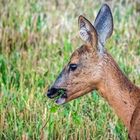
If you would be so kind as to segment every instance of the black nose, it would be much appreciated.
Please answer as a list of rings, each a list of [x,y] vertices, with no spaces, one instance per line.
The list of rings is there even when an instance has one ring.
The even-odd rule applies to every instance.
[[[59,89],[54,88],[50,88],[51,89],[48,89],[47,95],[49,98],[53,98],[58,95],[56,94],[58,90]]]

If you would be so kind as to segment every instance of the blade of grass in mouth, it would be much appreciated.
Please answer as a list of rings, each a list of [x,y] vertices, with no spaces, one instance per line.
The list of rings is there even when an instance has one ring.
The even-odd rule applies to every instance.
[[[58,92],[58,94],[57,99],[63,96],[64,94],[65,96],[65,90],[64,89],[60,89]]]

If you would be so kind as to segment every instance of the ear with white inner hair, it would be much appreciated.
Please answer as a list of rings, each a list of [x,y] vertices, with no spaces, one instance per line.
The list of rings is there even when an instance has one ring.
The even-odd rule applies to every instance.
[[[78,22],[80,30],[80,35],[81,39],[87,43],[88,44],[90,44],[90,46],[97,48],[97,41],[98,43],[97,35],[96,31],[94,27],[85,17],[81,15],[82,16],[79,16]]]

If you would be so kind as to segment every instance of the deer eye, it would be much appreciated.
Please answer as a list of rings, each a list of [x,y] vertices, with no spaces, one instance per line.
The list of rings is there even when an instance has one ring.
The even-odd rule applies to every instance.
[[[70,64],[69,67],[70,70],[72,71],[76,70],[77,66],[77,64]]]

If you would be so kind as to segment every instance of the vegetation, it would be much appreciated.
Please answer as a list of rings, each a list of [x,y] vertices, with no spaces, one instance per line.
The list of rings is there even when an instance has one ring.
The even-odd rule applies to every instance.
[[[127,140],[127,131],[124,126],[104,99],[99,96],[97,92],[94,92],[73,101],[62,106],[57,106],[53,101],[48,99],[45,95],[45,93],[63,67],[68,61],[71,54],[82,43],[78,35],[78,28],[77,19],[80,14],[84,14],[90,20],[94,19],[103,2],[99,1],[87,0],[75,1],[76,0],[69,1],[65,0],[61,1],[31,0],[1,0],[0,5],[0,140],[10,140],[21,139],[25,140],[30,139],[36,139],[53,140],[57,139],[62,140],[88,140],[86,139],[101,140],[110,139]],[[114,20],[114,32],[112,37],[108,41],[105,48],[110,52],[126,75],[134,82],[138,85],[140,85],[140,23],[139,8],[136,2],[129,0],[123,0],[119,1],[115,0],[112,2],[112,9]]]

